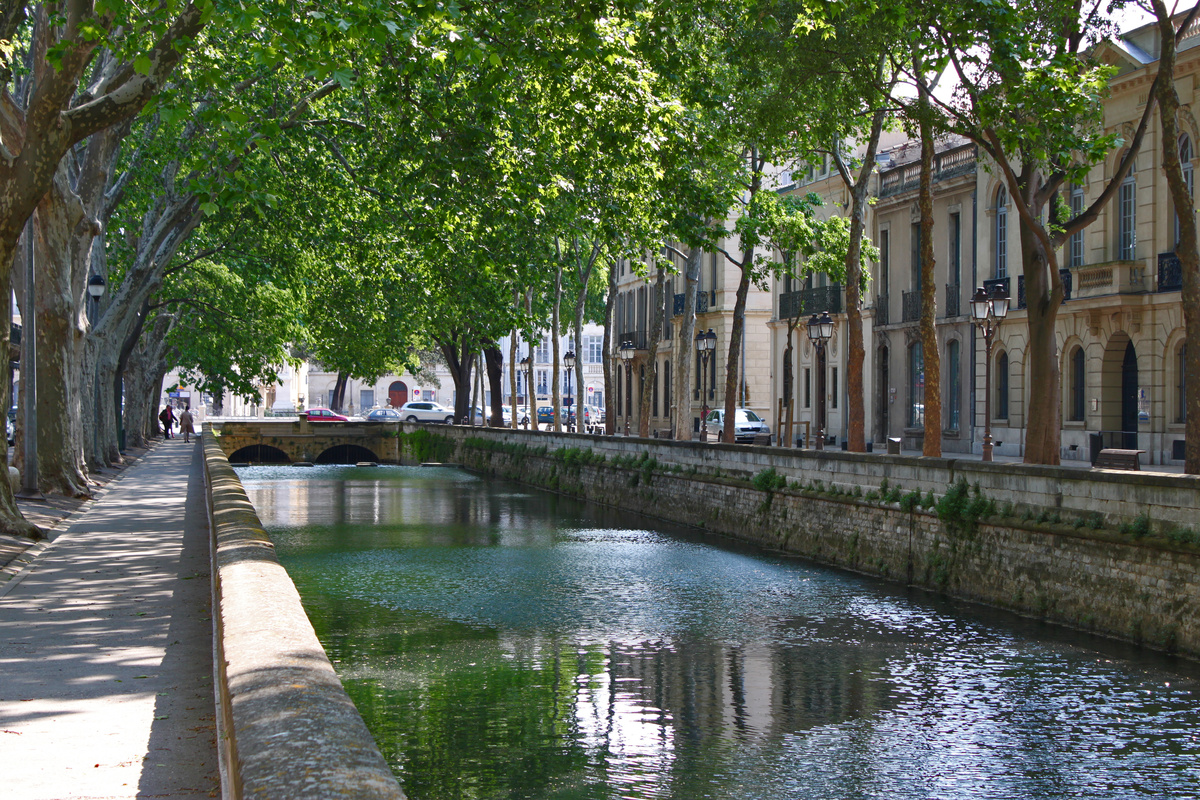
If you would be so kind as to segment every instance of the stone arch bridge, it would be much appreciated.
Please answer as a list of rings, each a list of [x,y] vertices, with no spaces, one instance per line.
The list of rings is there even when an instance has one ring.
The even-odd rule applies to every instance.
[[[228,421],[211,424],[216,440],[231,463],[290,463],[301,462],[341,464],[369,461],[385,463],[400,463],[400,423],[332,422],[312,423],[303,414],[297,421]]]

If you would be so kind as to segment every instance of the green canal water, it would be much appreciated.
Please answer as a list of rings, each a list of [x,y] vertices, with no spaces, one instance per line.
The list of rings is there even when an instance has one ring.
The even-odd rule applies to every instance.
[[[474,798],[738,800],[1200,798],[1200,671],[1195,664],[823,568],[690,530],[516,485],[443,468],[255,467],[238,471],[337,671],[411,800]]]

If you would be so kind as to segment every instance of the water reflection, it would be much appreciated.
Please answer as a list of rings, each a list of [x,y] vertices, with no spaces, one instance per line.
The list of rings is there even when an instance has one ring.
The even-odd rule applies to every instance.
[[[300,592],[331,659],[412,799],[462,798],[1096,798],[1200,796],[1194,671],[1186,664],[920,595],[902,596],[894,589],[617,512],[451,470],[324,467],[310,470],[260,467],[241,470],[243,480]]]

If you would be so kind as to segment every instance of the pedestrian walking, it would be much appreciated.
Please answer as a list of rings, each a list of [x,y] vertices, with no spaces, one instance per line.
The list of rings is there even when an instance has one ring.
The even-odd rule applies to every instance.
[[[164,438],[172,438],[172,429],[175,419],[172,407],[168,404],[160,413],[159,418],[163,428],[164,434]]]
[[[190,412],[190,404],[185,406],[184,410],[180,414],[178,420],[185,443],[190,442],[190,436],[194,431],[193,422],[193,418]]]

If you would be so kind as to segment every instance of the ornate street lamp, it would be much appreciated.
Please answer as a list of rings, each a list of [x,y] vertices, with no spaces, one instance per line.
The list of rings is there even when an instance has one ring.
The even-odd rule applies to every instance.
[[[1008,313],[1010,298],[1002,284],[998,283],[992,286],[990,295],[983,287],[978,287],[971,301],[972,320],[979,327],[985,343],[985,427],[982,451],[982,461],[989,462],[993,460],[993,444],[991,430],[991,374],[992,368],[991,357],[995,334]]]
[[[828,367],[825,363],[825,348],[834,331],[834,323],[827,310],[819,316],[814,313],[807,324],[808,336],[818,355],[817,362],[818,366],[817,375],[819,387],[818,398],[818,419],[816,445],[816,449],[823,450],[825,442],[826,405],[825,390],[825,371]]]
[[[627,437],[630,433],[630,421],[632,405],[632,364],[635,353],[635,349],[632,340],[626,340],[621,343],[619,350],[619,355],[625,365],[626,371],[626,384],[625,389],[626,393],[625,424],[625,434]]]
[[[528,415],[526,423],[532,425],[533,429],[538,430],[534,407],[533,390],[533,371],[534,363],[531,356],[526,356],[519,361],[526,374],[527,380],[526,384]],[[514,416],[516,412],[516,408],[514,404]]]
[[[698,332],[695,338],[695,345],[701,361],[701,388],[702,410],[701,441],[707,441],[707,419],[709,412],[707,404],[708,396],[708,382],[707,373],[709,361],[715,351],[716,341],[716,335],[711,328],[706,332]]]
[[[89,278],[86,291],[93,302],[88,304],[88,320],[90,325],[94,326],[98,317],[99,303],[106,290],[106,284],[104,278],[97,273]],[[99,370],[97,365],[96,373],[94,377],[93,420],[93,439],[94,451],[99,457],[100,449],[99,425],[100,391]]]
[[[563,361],[564,365],[567,371],[567,428],[570,433],[574,429],[571,423],[573,406],[572,397],[573,371],[576,363],[576,359],[574,351],[568,351],[564,354]]]

